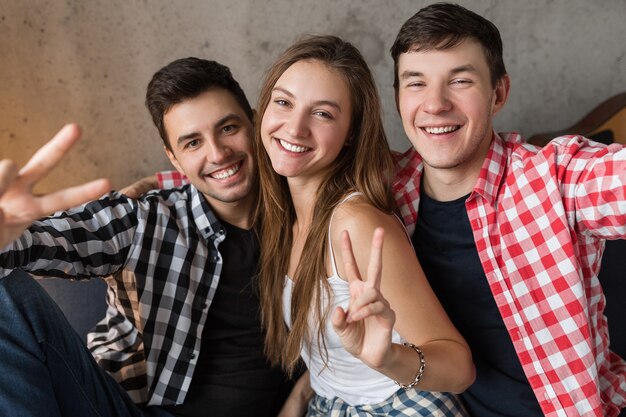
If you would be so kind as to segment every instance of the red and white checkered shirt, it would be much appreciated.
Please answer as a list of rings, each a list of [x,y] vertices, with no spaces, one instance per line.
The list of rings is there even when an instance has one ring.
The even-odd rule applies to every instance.
[[[559,137],[541,149],[525,143],[519,134],[495,135],[473,191],[465,203],[480,259],[492,292],[526,375],[546,417],[617,416],[620,408],[626,407],[626,362],[608,350],[608,327],[603,313],[605,300],[597,277],[605,238],[626,238],[626,148],[616,144],[607,147],[578,136]],[[412,148],[397,157],[395,196],[409,233],[413,234],[418,212],[423,165],[420,155]],[[165,173],[158,178],[162,187],[180,186],[187,180],[178,174]]]
[[[465,204],[480,259],[492,292],[525,373],[545,415],[549,417],[564,416],[617,416],[621,407],[626,407],[626,362],[608,350],[608,327],[603,313],[605,301],[597,276],[605,239],[626,238],[626,148],[616,144],[607,147],[578,136],[557,138],[541,149],[525,143],[520,135],[512,133],[494,137],[476,184]],[[423,164],[420,156],[412,148],[397,158],[398,168],[394,190],[399,207],[410,234],[414,231],[418,212]]]

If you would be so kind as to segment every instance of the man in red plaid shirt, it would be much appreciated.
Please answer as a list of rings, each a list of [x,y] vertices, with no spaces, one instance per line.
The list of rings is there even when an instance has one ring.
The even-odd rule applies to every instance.
[[[597,277],[605,240],[626,238],[626,149],[619,145],[602,146],[579,136],[558,137],[542,149],[525,143],[518,133],[495,134],[491,118],[505,105],[511,84],[502,59],[502,44],[498,29],[488,20],[458,5],[439,3],[423,8],[403,25],[392,48],[397,105],[407,135],[414,147],[397,157],[396,198],[421,263],[432,286],[453,321],[471,346],[477,370],[476,382],[461,396],[471,414],[480,417],[513,416],[617,416],[626,405],[626,362],[610,351],[606,318],[603,314],[605,300]],[[177,184],[168,175],[159,174],[162,188]]]
[[[559,137],[541,149],[524,143],[519,134],[495,134],[491,120],[507,101],[510,84],[502,59],[502,45],[498,29],[485,18],[454,4],[434,4],[419,11],[402,26],[391,51],[395,66],[395,88],[397,105],[406,133],[414,148],[399,156],[395,190],[400,209],[427,277],[451,318],[471,346],[477,369],[476,383],[462,396],[471,413],[477,416],[616,416],[626,404],[626,362],[610,351],[606,319],[603,313],[605,300],[597,277],[605,239],[623,239],[626,235],[626,149],[619,145],[602,146],[579,136]]]

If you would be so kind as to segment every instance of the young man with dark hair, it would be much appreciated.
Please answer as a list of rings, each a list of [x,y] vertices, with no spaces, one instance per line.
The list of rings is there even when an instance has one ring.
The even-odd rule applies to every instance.
[[[461,396],[472,415],[483,417],[508,416],[616,416],[626,404],[626,362],[610,351],[603,295],[597,276],[605,240],[626,238],[626,149],[618,144],[603,146],[578,136],[556,138],[542,149],[526,144],[519,134],[498,134],[493,131],[492,117],[505,105],[511,85],[502,60],[502,45],[498,29],[486,19],[458,5],[440,3],[423,8],[403,25],[390,51],[394,60],[396,101],[403,125],[413,147],[399,158],[395,188],[397,199],[425,274],[450,317],[471,347],[477,370],[476,382]]]
[[[163,139],[166,153],[174,165],[192,181],[181,189],[153,192],[135,201],[114,192],[88,204],[33,223],[14,243],[0,251],[0,375],[0,415],[126,416],[276,415],[292,387],[280,370],[269,367],[263,355],[263,335],[258,315],[258,298],[254,283],[258,259],[258,246],[251,219],[257,196],[257,174],[252,152],[252,111],[241,89],[227,68],[215,62],[189,58],[172,62],[155,74],[149,85],[146,102]],[[89,351],[70,328],[57,307],[34,281],[8,274],[16,267],[40,275],[80,279],[108,276],[107,315],[88,337]],[[23,189],[23,197],[30,198],[29,189]]]

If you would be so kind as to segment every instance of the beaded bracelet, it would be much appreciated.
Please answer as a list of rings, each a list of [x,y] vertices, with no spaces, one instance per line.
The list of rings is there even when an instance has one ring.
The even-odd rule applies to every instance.
[[[394,383],[398,385],[402,388],[406,390],[411,388],[418,384],[421,379],[422,379],[426,364],[425,361],[424,355],[421,349],[417,346],[413,344],[406,342],[402,344],[415,350],[419,356],[420,366],[418,371],[413,381],[409,384],[405,385],[395,380],[394,379]]]

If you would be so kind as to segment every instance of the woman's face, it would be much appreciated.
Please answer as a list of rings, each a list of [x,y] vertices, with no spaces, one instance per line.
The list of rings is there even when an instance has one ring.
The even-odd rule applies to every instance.
[[[272,91],[270,101],[262,117],[260,129],[263,145],[270,158],[274,170],[280,175],[290,178],[300,178],[305,179],[320,178],[335,159],[345,144],[350,127],[352,109],[349,89],[346,81],[340,73],[318,60],[303,60],[295,63],[288,68],[277,81]]]

